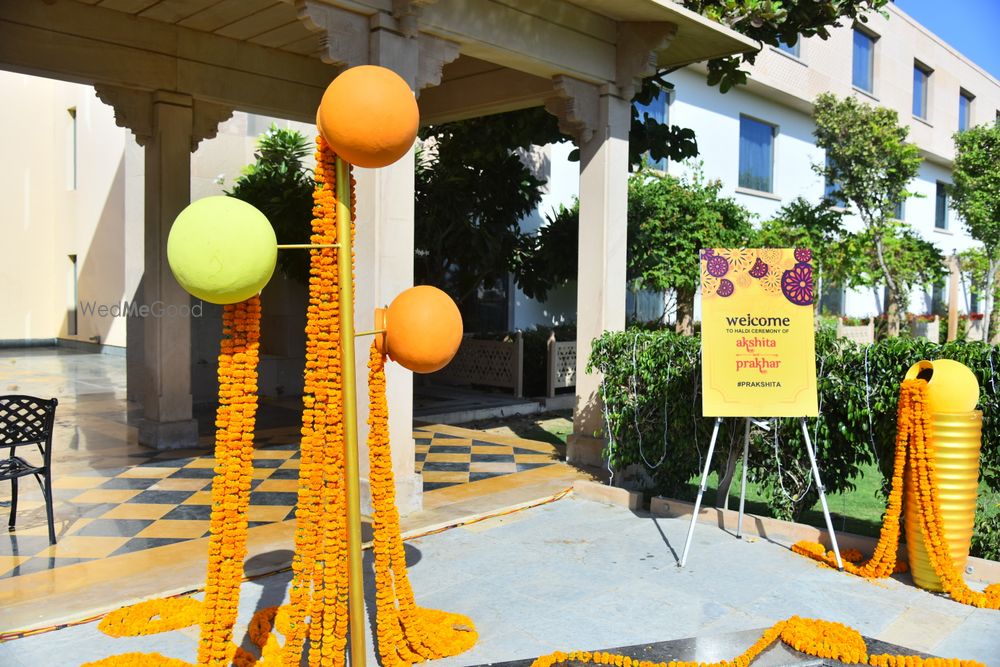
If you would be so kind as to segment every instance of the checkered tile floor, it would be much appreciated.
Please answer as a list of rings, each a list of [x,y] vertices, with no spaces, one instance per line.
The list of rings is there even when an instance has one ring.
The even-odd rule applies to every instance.
[[[414,431],[416,457],[416,471],[422,473],[424,491],[496,477],[554,464],[559,460],[555,448],[546,443],[534,441],[522,441],[520,445],[504,444],[510,440],[505,438],[500,442],[491,442],[487,433],[480,434],[483,439],[462,437],[429,429],[419,429]]]
[[[43,503],[32,479],[23,481],[17,516],[17,527],[5,540],[0,537],[0,577],[9,577],[95,559],[104,558],[208,536],[211,510],[211,488],[215,459],[200,452],[162,452],[130,467],[80,472],[55,476],[54,487],[57,545],[49,546]],[[281,437],[257,438],[248,522],[251,527],[293,518],[297,494],[299,458],[298,444]]]
[[[55,475],[54,487],[57,545],[48,545],[44,506],[37,488],[30,479],[22,481],[16,530],[0,538],[0,579],[209,536],[214,458],[201,451],[170,451],[135,459],[135,466]],[[450,427],[425,427],[414,430],[416,472],[422,472],[425,491],[511,474],[556,463],[559,455],[549,443],[500,437],[493,443],[485,432],[479,438],[461,437],[436,430]],[[249,521],[251,527],[293,519],[297,496],[299,457],[296,427],[257,432]],[[3,494],[8,500],[0,502],[0,516],[9,508],[9,494]]]

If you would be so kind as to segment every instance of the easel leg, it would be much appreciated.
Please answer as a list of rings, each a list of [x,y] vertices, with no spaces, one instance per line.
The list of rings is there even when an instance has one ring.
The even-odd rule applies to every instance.
[[[805,417],[801,421],[801,426],[807,451],[810,461],[815,482],[818,488],[820,500],[832,546],[836,559],[837,565],[839,570],[843,571],[843,565],[825,494],[824,487],[821,480],[815,455],[809,435]]]
[[[720,426],[723,420],[721,417],[717,417],[715,422],[709,447],[693,512],[681,558],[679,563],[679,567],[684,567],[687,559],[696,522],[699,514],[702,498],[707,484],[707,480]]]
[[[742,525],[744,514],[745,500],[747,479],[748,457],[750,434],[751,418],[746,418],[744,445],[742,461],[741,489],[739,506],[738,521],[736,531],[736,537],[741,540]]]

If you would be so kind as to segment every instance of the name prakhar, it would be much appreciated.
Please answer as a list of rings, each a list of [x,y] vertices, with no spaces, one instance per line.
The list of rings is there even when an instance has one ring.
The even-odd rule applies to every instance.
[[[774,349],[777,345],[776,340],[772,338],[755,337],[751,338],[741,337],[736,342],[737,348],[744,350],[750,356],[736,359],[736,371],[756,371],[761,374],[767,374],[771,370],[779,368],[783,362],[779,359],[771,359],[761,356],[751,356],[760,349]],[[737,386],[749,386],[753,387],[766,386],[781,386],[780,383],[761,383],[739,382]],[[788,318],[770,318],[777,320]],[[743,318],[727,318],[731,320]]]

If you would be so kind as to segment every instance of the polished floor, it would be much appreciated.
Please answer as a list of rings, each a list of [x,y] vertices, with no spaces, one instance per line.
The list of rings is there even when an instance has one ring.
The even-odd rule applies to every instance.
[[[22,480],[15,528],[0,540],[0,579],[22,576],[200,539],[208,536],[211,507],[210,491],[215,461],[212,455],[212,409],[196,411],[202,427],[201,449],[159,452],[139,446],[135,437],[139,408],[125,400],[125,361],[122,357],[80,353],[60,348],[46,349],[0,350],[0,392],[59,397],[53,441],[54,492],[57,545],[49,545],[43,499],[32,479]],[[452,490],[441,498],[467,497],[453,487],[521,473],[559,463],[559,453],[548,443],[440,425],[422,425],[414,430],[416,471],[422,473],[424,492]],[[288,521],[294,517],[299,463],[297,400],[262,401],[255,438],[254,472],[251,484],[250,529]],[[0,513],[10,505],[10,486],[0,487]],[[485,490],[497,490],[495,485],[479,485]]]

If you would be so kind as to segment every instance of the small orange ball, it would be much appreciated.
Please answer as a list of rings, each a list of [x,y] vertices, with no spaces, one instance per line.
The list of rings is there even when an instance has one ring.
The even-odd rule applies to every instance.
[[[443,290],[430,286],[424,285],[410,288],[399,294],[386,309],[376,311],[376,324],[385,329],[385,333],[378,339],[379,349],[395,362],[416,373],[429,373],[439,370],[448,364],[456,354],[462,340],[463,330],[461,315],[454,301]]]
[[[319,132],[335,153],[356,166],[370,168],[384,167],[396,161],[408,151],[415,140],[419,124],[419,110],[414,95],[405,81],[392,70],[380,66],[364,65],[348,69],[335,78],[326,89],[317,113],[317,124]]]

